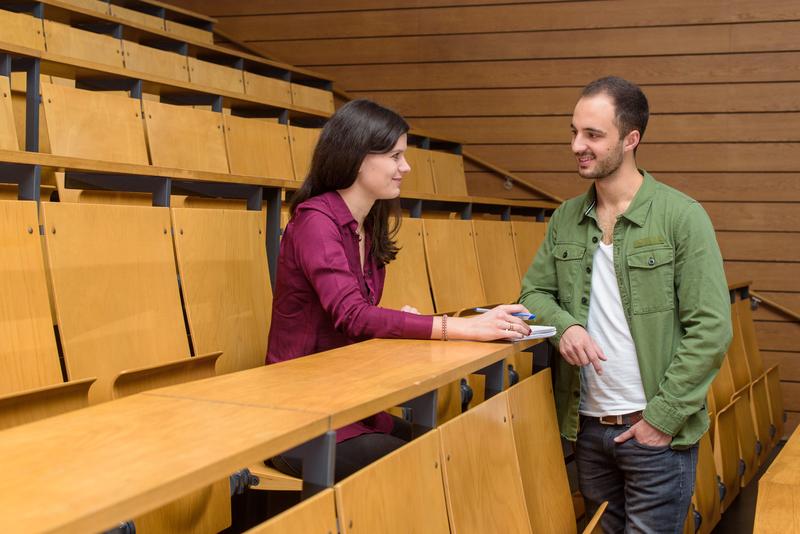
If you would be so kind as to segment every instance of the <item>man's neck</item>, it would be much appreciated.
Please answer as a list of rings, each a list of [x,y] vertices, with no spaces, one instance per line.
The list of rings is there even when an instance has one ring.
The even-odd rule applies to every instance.
[[[598,208],[606,210],[612,211],[618,214],[624,213],[627,209],[643,182],[643,177],[636,167],[635,163],[632,159],[629,161],[625,161],[615,173],[604,178],[595,181],[595,185]]]

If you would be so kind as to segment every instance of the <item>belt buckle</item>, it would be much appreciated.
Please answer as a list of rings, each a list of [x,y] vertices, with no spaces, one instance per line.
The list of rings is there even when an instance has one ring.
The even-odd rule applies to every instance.
[[[615,416],[611,415],[607,415],[599,418],[600,423],[604,425],[610,425],[608,426],[619,425],[623,425],[623,415],[617,415]]]

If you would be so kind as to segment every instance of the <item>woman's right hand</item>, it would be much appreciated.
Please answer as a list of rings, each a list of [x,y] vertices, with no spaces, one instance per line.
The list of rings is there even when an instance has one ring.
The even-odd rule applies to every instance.
[[[530,313],[522,304],[510,304],[508,305],[500,305],[485,313],[468,317],[454,317],[449,320],[456,324],[450,325],[451,338],[485,341],[490,341],[500,339],[507,339],[512,340],[519,339],[530,334],[531,329],[521,318],[513,316],[512,313]]]

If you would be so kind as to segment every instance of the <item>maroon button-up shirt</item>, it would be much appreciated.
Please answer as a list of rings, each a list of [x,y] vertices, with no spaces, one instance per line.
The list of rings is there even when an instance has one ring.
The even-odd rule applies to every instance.
[[[372,257],[370,231],[366,230],[365,255],[363,270],[360,261],[356,221],[338,192],[333,191],[312,198],[297,206],[294,216],[287,226],[281,242],[266,363],[274,363],[336,348],[371,338],[402,338],[429,339],[433,318],[378,307],[384,286],[385,268]],[[337,430],[337,443],[368,432],[391,432],[392,418],[384,412],[368,419]]]

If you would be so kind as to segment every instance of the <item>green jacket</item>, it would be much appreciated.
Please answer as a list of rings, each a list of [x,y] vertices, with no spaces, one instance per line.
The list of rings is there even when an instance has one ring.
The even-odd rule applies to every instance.
[[[720,252],[710,220],[700,204],[682,193],[658,182],[646,172],[642,171],[644,181],[626,212],[618,218],[613,235],[615,268],[623,307],[636,349],[647,404],[643,416],[654,427],[673,436],[672,448],[686,448],[697,442],[708,427],[709,420],[705,405],[707,391],[720,366],[732,336],[729,293]],[[592,259],[602,235],[595,213],[595,188],[593,184],[587,193],[564,202],[552,215],[546,237],[523,281],[520,302],[537,315],[537,323],[556,326],[557,332],[551,341],[557,349],[562,333],[575,323],[586,327],[589,308]],[[580,395],[580,369],[559,357],[555,369],[555,395],[561,434],[573,442],[577,436]]]

